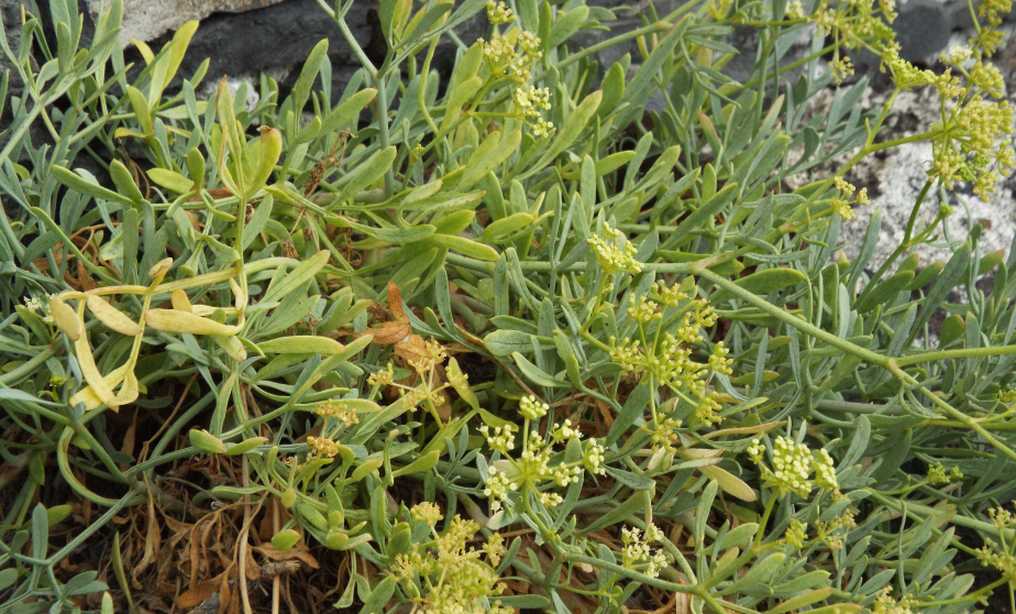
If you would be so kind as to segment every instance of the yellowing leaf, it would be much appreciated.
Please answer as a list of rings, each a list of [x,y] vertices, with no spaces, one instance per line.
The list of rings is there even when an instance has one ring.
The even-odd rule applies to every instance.
[[[698,468],[705,475],[716,481],[721,489],[732,496],[746,502],[751,502],[757,500],[757,495],[753,489],[747,484],[737,477],[716,465],[706,465]]]
[[[249,185],[245,186],[247,197],[252,196],[265,185],[274,169],[281,155],[282,149],[282,137],[280,131],[274,128],[263,127],[259,138],[250,145],[245,155],[249,155],[253,158],[250,162],[253,172],[247,179]]]
[[[160,168],[151,168],[146,173],[153,182],[162,187],[176,193],[183,194],[189,193],[194,188],[194,182],[190,179],[177,172],[168,169]]]
[[[151,267],[149,271],[149,276],[151,277],[153,286],[159,284],[171,267],[173,262],[172,258],[167,257],[161,260]]]
[[[239,327],[223,324],[211,319],[196,315],[188,312],[171,309],[151,309],[145,313],[145,319],[148,325],[157,330],[176,333],[188,333],[198,335],[214,335],[227,336],[234,335],[239,331]]]
[[[115,397],[114,402],[110,407],[115,410],[120,406],[134,402],[139,397],[139,383],[133,370],[128,370],[125,375],[123,385]]]
[[[81,336],[83,332],[83,324],[75,311],[60,298],[53,296],[49,302],[50,312],[57,327],[73,341],[77,341]]]
[[[174,309],[180,311],[189,312],[193,311],[192,305],[185,291],[181,289],[176,289],[171,294],[171,303]]]
[[[89,295],[86,300],[87,307],[97,319],[101,321],[104,325],[120,334],[133,337],[142,334],[142,329],[138,324],[122,312],[98,295]]]
[[[110,407],[115,406],[115,396],[111,388],[107,383],[96,365],[86,333],[81,334],[74,344],[76,357],[83,376],[100,401]]]
[[[341,353],[344,349],[343,345],[331,338],[307,335],[298,335],[294,336],[281,337],[262,342],[257,345],[265,353],[302,354],[307,353],[324,354],[328,355]]]
[[[94,409],[103,405],[103,401],[98,396],[90,385],[81,389],[70,398],[69,405],[74,406],[82,402],[87,410]],[[112,390],[123,381],[127,372],[128,363],[125,363],[104,376],[104,380],[107,387]]]
[[[224,350],[228,356],[237,362],[241,362],[247,359],[247,352],[241,341],[235,336],[211,336],[212,340]]]
[[[146,65],[151,64],[155,57],[154,53],[150,47],[145,41],[138,39],[130,39],[130,44],[134,45],[142,57]]]

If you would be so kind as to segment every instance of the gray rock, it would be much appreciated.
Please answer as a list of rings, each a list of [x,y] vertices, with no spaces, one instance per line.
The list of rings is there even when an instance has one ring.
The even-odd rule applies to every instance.
[[[169,31],[174,30],[187,21],[194,19],[201,20],[216,12],[239,13],[279,3],[284,0],[124,0],[124,17],[121,41],[125,45],[132,39],[147,41],[156,38]],[[109,4],[109,0],[85,0],[93,19]]]
[[[22,0],[0,0],[0,14],[10,47],[17,53],[20,40],[21,21],[20,14]],[[4,54],[0,53],[0,75],[5,71],[11,70],[11,81],[8,96],[20,96],[21,84],[12,66],[8,61]]]
[[[12,64],[6,59],[5,54],[0,53],[0,77],[4,72],[9,72],[9,80],[6,103],[3,112],[0,116],[0,148],[5,147],[14,128],[11,124],[12,120],[12,99],[23,97],[23,84]],[[9,46],[17,55],[21,40],[21,6],[29,4],[23,0],[0,0],[0,19],[2,19]],[[39,143],[48,140],[48,134],[39,124],[32,124],[23,138]],[[20,148],[14,148],[14,158],[23,159],[24,153]]]
[[[211,61],[206,82],[213,81],[222,76],[240,77],[266,72],[277,74],[285,73],[301,65],[312,47],[324,38],[330,39],[329,54],[332,61],[336,88],[342,87],[351,75],[360,65],[333,21],[314,0],[288,0],[268,7],[237,14],[217,13],[203,20],[193,38],[180,72],[186,77],[207,57]],[[376,39],[374,24],[367,19],[372,3],[359,1],[345,18],[361,47],[367,48]]]
[[[873,258],[869,265],[873,267],[881,264],[902,240],[906,223],[925,180],[932,158],[932,145],[925,143],[905,144],[891,151],[885,157],[872,156],[853,169],[849,178],[859,186],[867,186],[872,194],[871,203],[855,209],[855,217],[842,225],[841,247],[851,259],[856,256],[875,211],[881,212],[881,227]],[[979,243],[982,253],[997,250],[1008,250],[1016,231],[1016,211],[1011,190],[1003,182],[988,202],[978,199],[961,186],[946,195],[945,201],[953,210],[933,242],[919,246],[915,251],[923,264],[936,260],[948,260],[956,246],[965,241],[974,225],[981,225],[983,229]],[[930,92],[905,92],[899,96],[889,127],[894,137],[908,134],[934,120],[936,107]],[[931,193],[920,210],[916,228],[921,229],[933,220],[942,203],[935,193]],[[882,102],[874,99],[869,104]]]
[[[899,9],[899,15],[893,24],[901,47],[901,55],[906,59],[919,62],[927,62],[948,45],[953,27],[953,11],[949,5],[935,0],[910,0]]]

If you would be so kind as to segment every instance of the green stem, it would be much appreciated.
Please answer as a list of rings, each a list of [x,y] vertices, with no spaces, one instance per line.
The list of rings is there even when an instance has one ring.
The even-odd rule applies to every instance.
[[[851,168],[871,154],[905,144],[924,141],[930,141],[945,131],[940,129],[888,140],[870,144],[860,150],[837,170],[836,175],[843,177]]]
[[[57,463],[61,474],[72,490],[84,498],[98,505],[105,507],[112,507],[117,504],[119,500],[106,498],[93,492],[81,483],[73,473],[69,463],[68,454],[68,448],[74,431],[70,429],[65,429],[62,434],[57,446]]]
[[[759,526],[755,538],[755,546],[757,547],[761,546],[763,538],[764,539],[768,522],[776,503],[777,499],[774,497],[770,496],[766,502],[763,514],[759,522]]]
[[[368,57],[356,39],[345,20],[345,16],[337,14],[322,0],[318,0],[318,4],[334,19],[341,33],[347,44],[374,82],[377,89],[377,94],[374,100],[374,115],[379,127],[380,145],[382,149],[387,148],[390,144],[390,130],[388,120],[388,98],[385,80],[387,69],[379,70]],[[385,197],[390,196],[394,190],[394,169],[389,169],[385,175]]]
[[[900,513],[906,513],[924,521],[936,515],[944,513],[943,509],[933,507],[911,501],[907,501],[905,506],[897,500],[871,488],[860,489],[874,499]],[[951,522],[956,525],[976,530],[976,531],[998,537],[1002,535],[1002,530],[990,523],[959,514],[951,517]],[[1016,530],[1005,528],[1004,533],[1010,539],[1016,538]]]
[[[561,61],[556,63],[557,68],[561,69],[588,56],[643,35],[655,32],[662,32],[674,27],[668,20],[674,18],[678,12],[678,10],[667,19],[619,34],[590,46],[586,47]],[[689,2],[681,8],[690,7],[695,3]]]
[[[613,572],[646,585],[673,592],[698,594],[700,589],[694,585],[684,585],[649,576],[617,564],[580,554],[565,553],[568,559],[574,562],[586,564]]]
[[[977,358],[1010,355],[1016,354],[1016,345],[1006,345],[1004,346],[992,346],[931,351],[899,357],[895,359],[897,366],[902,367],[917,364],[950,359]]]
[[[755,306],[775,318],[805,333],[853,355],[857,356],[870,363],[889,368],[890,359],[880,354],[841,338],[791,314],[721,276],[707,269],[692,266],[692,272],[709,281],[739,298]]]
[[[902,370],[897,360],[859,346],[824,330],[785,311],[721,276],[706,269],[692,271],[781,321],[806,334],[810,335],[859,358],[887,369],[901,382],[918,390],[943,412],[975,432],[996,449],[1012,460],[1016,461],[1016,452],[986,429],[978,422],[954,407]],[[1009,345],[999,349],[1008,349]]]
[[[936,406],[945,413],[980,435],[988,443],[1011,460],[1016,461],[1016,452],[995,436],[976,420],[952,406],[937,394],[918,383],[916,379],[902,371],[893,359],[889,359],[888,369],[903,383],[912,386],[926,396]]]
[[[838,46],[835,44],[830,44],[820,50],[798,59],[780,67],[774,73],[773,78],[777,78],[782,74],[791,71],[817,59],[822,58]],[[744,90],[756,88],[761,85],[762,77],[756,77],[738,88]]]
[[[54,352],[50,347],[34,356],[21,365],[1,375],[0,376],[0,387],[9,386],[36,372],[37,368],[54,355]]]
[[[892,265],[912,244],[913,230],[916,223],[918,214],[925,199],[934,182],[927,180],[921,190],[912,208],[904,233],[903,239],[897,247],[882,264],[868,283],[868,285],[858,298],[859,303],[865,300],[869,294],[876,286],[874,282],[882,278]]]

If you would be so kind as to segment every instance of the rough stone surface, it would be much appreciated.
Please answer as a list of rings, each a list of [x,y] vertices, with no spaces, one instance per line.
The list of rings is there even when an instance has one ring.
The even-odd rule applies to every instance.
[[[903,57],[912,61],[925,62],[930,60],[948,45],[952,33],[954,16],[950,5],[934,0],[910,0],[899,9],[899,14],[893,26],[900,44],[900,52]]]
[[[189,74],[206,58],[210,58],[209,81],[224,75],[237,76],[255,75],[260,72],[286,72],[301,65],[312,47],[323,38],[329,38],[329,54],[332,60],[337,83],[344,83],[359,65],[335,24],[314,0],[290,0],[268,7],[239,14],[218,13],[204,20],[193,38],[182,68],[183,74]],[[357,2],[346,18],[360,45],[366,48],[372,43],[373,30],[368,18],[371,2]]]
[[[11,49],[17,52],[20,39],[20,12],[21,0],[0,0],[0,18],[3,22]],[[21,83],[4,54],[0,54],[0,73],[11,69],[11,80],[8,95],[13,96],[19,95],[21,90]]]
[[[899,245],[914,203],[924,183],[932,158],[931,145],[926,143],[905,144],[890,151],[883,157],[873,156],[852,169],[850,179],[859,186],[866,186],[872,196],[870,204],[855,209],[855,217],[843,224],[840,245],[850,259],[856,256],[863,242],[873,211],[881,212],[881,227],[873,258],[868,266],[878,266]],[[944,200],[953,210],[934,242],[917,247],[916,254],[922,263],[948,259],[956,246],[964,241],[975,224],[982,226],[983,232],[979,243],[982,253],[998,250],[1008,251],[1016,232],[1016,215],[1012,188],[1003,181],[989,202],[984,202],[962,188],[949,192]],[[930,93],[905,92],[897,98],[896,109],[887,124],[893,137],[906,135],[922,129],[933,121],[937,103]],[[943,202],[932,192],[922,205],[916,226],[919,231],[932,221]],[[881,104],[876,97],[868,104]]]
[[[121,34],[121,41],[126,45],[131,38],[146,41],[156,38],[169,31],[174,30],[187,21],[194,19],[201,20],[217,12],[239,13],[279,3],[284,0],[125,0],[123,28]],[[105,0],[85,0],[93,20],[109,2]]]

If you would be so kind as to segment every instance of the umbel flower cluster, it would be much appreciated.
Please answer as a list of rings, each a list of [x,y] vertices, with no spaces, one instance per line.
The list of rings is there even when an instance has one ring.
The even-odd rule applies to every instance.
[[[834,177],[834,184],[836,193],[831,200],[831,206],[834,213],[844,219],[851,219],[853,215],[852,205],[863,206],[869,202],[869,197],[866,188],[857,189],[854,185],[848,182],[841,177]]]
[[[628,317],[636,323],[636,333],[632,339],[609,339],[611,360],[628,376],[649,382],[651,387],[665,389],[672,398],[674,410],[686,410],[693,425],[714,426],[724,421],[720,411],[727,396],[712,387],[715,377],[731,375],[733,362],[723,341],[709,344],[705,331],[717,325],[717,315],[707,300],[693,296],[698,291],[692,278],[687,278],[683,283],[670,285],[656,281],[648,294],[632,299],[627,310]],[[658,446],[669,447],[676,443],[675,427],[680,425],[675,417],[665,415],[653,409],[654,441]]]
[[[622,548],[622,561],[625,567],[636,570],[650,577],[658,577],[660,573],[669,563],[669,559],[665,551],[655,545],[666,539],[663,532],[653,524],[649,523],[644,531],[637,527],[624,527],[621,532]]]
[[[605,475],[605,446],[597,439],[584,439],[582,433],[570,419],[547,424],[543,433],[535,426],[550,410],[549,405],[531,395],[522,398],[518,407],[523,419],[521,451],[516,457],[513,453],[518,427],[510,423],[492,427],[483,424],[479,429],[493,453],[490,465],[486,467],[484,494],[489,499],[491,512],[513,507],[520,497],[535,501],[547,508],[557,507],[564,498],[556,491],[578,482],[584,471],[592,475]]]
[[[833,552],[840,550],[844,547],[846,534],[856,527],[855,510],[847,509],[840,515],[830,520],[818,520],[815,524],[815,542],[820,543]],[[784,534],[784,543],[798,550],[804,549],[809,543],[808,532],[809,528],[808,524],[796,518],[792,518],[789,522]]]
[[[1016,582],[1016,545],[1005,539],[1005,534],[1016,527],[1016,514],[1003,507],[999,506],[990,509],[988,513],[992,524],[999,530],[999,538],[986,541],[984,545],[975,552],[977,558],[983,566],[994,568],[1011,584]]]
[[[501,605],[496,599],[506,588],[500,579],[496,569],[504,555],[505,549],[501,533],[494,532],[479,546],[471,545],[480,529],[478,522],[455,516],[440,533],[435,527],[442,518],[441,510],[434,503],[424,502],[410,509],[410,516],[417,529],[425,528],[427,538],[413,541],[409,552],[396,555],[391,567],[392,573],[417,606],[416,612],[431,614],[464,614],[476,612],[493,612],[497,614],[506,614],[515,611]]]
[[[589,243],[595,254],[598,263],[605,273],[610,274],[621,272],[633,274],[639,273],[642,269],[642,264],[635,258],[636,252],[635,247],[626,239],[621,231],[605,225],[600,233],[589,238]]]
[[[794,494],[803,499],[807,499],[816,488],[838,494],[839,486],[833,460],[825,449],[811,450],[806,444],[798,442],[784,436],[777,436],[769,452],[769,463],[765,459],[767,449],[760,439],[754,439],[746,450],[749,457],[760,469],[763,483],[775,491],[779,497]]]
[[[985,0],[972,15],[977,26],[968,46],[955,47],[945,52],[940,59],[949,67],[941,72],[920,68],[901,57],[899,44],[894,37],[891,25],[897,15],[893,0],[881,0],[877,3],[854,0],[833,3],[828,0],[821,0],[809,18],[799,4],[792,4],[788,14],[791,19],[813,22],[836,42],[835,57],[831,64],[833,79],[839,82],[853,74],[853,65],[841,50],[865,50],[879,56],[883,70],[892,77],[897,92],[917,88],[933,88],[940,98],[940,117],[925,134],[932,145],[934,159],[929,173],[947,189],[960,182],[969,183],[980,198],[988,199],[1000,181],[1016,167],[1016,159],[1011,138],[1013,131],[1013,111],[1006,99],[1004,82],[1000,70],[988,61],[1002,42],[1001,24],[1003,16],[1011,11],[1011,0]]]
[[[554,125],[544,117],[543,113],[550,109],[550,90],[545,87],[537,87],[532,83],[534,66],[542,59],[541,40],[536,35],[513,24],[515,15],[505,2],[490,0],[487,4],[487,16],[492,28],[491,40],[480,40],[485,61],[494,83],[505,81],[514,89],[512,97],[514,107],[513,114],[527,125],[535,138],[546,137],[554,131]],[[500,31],[501,26],[508,26],[504,32]]]
[[[440,421],[440,410],[449,402],[445,390],[455,386],[451,376],[445,376],[444,364],[448,357],[446,350],[435,340],[424,341],[416,336],[419,343],[414,344],[414,352],[407,352],[407,362],[412,371],[403,381],[396,380],[395,366],[389,362],[385,368],[371,374],[368,379],[374,393],[386,388],[395,392],[408,411],[424,408]],[[307,437],[308,449],[314,457],[333,458],[339,453],[339,441],[343,432],[359,423],[359,416],[349,403],[340,399],[322,402],[313,406],[313,411],[323,419],[320,434]],[[449,368],[450,373],[459,374],[457,370]],[[460,378],[465,382],[465,377],[463,373]]]

